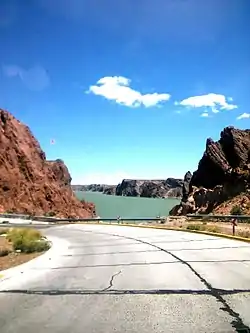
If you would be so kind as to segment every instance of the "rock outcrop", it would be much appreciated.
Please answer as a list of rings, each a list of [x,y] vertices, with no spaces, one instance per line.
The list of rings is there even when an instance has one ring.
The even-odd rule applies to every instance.
[[[116,185],[107,185],[104,190],[103,193],[107,195],[115,195],[116,189]]]
[[[207,140],[204,154],[199,163],[198,168],[190,179],[190,173],[186,182],[184,178],[185,190],[183,186],[183,197],[180,205],[174,207],[170,213],[173,215],[179,215],[196,212],[203,213],[217,212],[221,213],[225,212],[230,213],[232,207],[237,203],[241,205],[242,197],[244,202],[243,210],[245,214],[250,213],[250,197],[249,193],[250,177],[250,130],[242,130],[231,127],[226,127],[221,133],[220,140],[215,142],[211,139]]]
[[[182,197],[182,190],[183,180],[179,179],[169,178],[166,180],[147,180],[125,179],[121,182],[123,183],[118,184],[116,188],[116,195],[121,196],[143,197],[156,198],[178,197]]]
[[[63,217],[86,217],[95,216],[95,209],[94,205],[90,203],[80,202],[75,196],[71,188],[71,177],[66,166],[62,160],[50,161],[46,161],[46,157],[39,144],[32,134],[29,128],[23,124],[6,111],[0,109],[0,212],[8,212],[39,215],[43,215],[48,214]]]

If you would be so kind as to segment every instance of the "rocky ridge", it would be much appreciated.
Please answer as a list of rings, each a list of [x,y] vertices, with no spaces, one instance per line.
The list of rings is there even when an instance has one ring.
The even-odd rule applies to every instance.
[[[182,190],[183,180],[179,179],[169,178],[165,180],[144,180],[128,179],[124,179],[121,183],[117,185],[116,190],[116,195],[121,196],[145,197],[157,198],[180,197],[182,196]]]
[[[237,205],[240,206],[244,214],[250,214],[250,129],[242,130],[231,127],[227,127],[221,132],[219,141],[214,142],[211,138],[207,139],[205,152],[198,165],[198,168],[193,175],[189,172],[184,176],[183,195],[180,205],[175,206],[170,213],[172,215],[184,215],[188,213],[224,213],[229,214],[232,208]]]
[[[71,177],[67,168],[62,160],[51,161],[47,161],[46,157],[39,144],[27,126],[23,124],[7,111],[0,109],[0,212],[8,212],[39,215],[45,215],[45,214],[64,217],[86,217],[95,216],[95,209],[94,205],[90,203],[80,202],[75,196],[71,188]]]
[[[182,195],[182,188],[183,180],[173,178],[169,178],[165,180],[148,180],[128,179],[124,179],[120,184],[116,185],[95,184],[87,185],[72,185],[72,189],[75,191],[86,191],[101,192],[108,195],[127,196],[137,197],[160,198],[175,197],[180,198]]]

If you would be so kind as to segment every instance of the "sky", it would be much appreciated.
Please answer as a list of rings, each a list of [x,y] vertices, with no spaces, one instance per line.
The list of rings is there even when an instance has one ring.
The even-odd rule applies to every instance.
[[[117,185],[123,178],[164,179],[171,177],[182,178],[187,171],[195,171],[203,154],[207,137],[219,140],[221,130],[228,125],[243,129],[250,128],[250,108],[249,103],[250,81],[250,23],[249,19],[250,7],[249,0],[31,0],[0,0],[0,108],[6,109],[23,122],[28,125],[46,153],[47,159],[62,159],[68,167],[74,184],[104,183]]]

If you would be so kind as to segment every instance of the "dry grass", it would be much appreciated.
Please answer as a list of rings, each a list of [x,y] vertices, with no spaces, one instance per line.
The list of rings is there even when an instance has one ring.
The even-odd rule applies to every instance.
[[[208,222],[193,220],[188,220],[188,221],[184,218],[179,218],[168,221],[164,224],[160,225],[167,228],[179,228],[185,230],[189,230],[206,231],[215,233],[219,233],[229,235],[233,235],[233,231],[232,224],[229,222],[216,222],[208,221]],[[250,238],[250,224],[248,223],[239,223],[235,228],[235,235],[238,236],[245,238]]]

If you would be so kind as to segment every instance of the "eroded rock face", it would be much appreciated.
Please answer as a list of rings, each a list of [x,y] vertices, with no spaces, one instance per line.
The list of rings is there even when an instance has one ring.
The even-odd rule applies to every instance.
[[[124,179],[121,184],[116,187],[116,195],[122,196],[143,197],[159,198],[176,197],[182,197],[182,190],[183,180],[179,179],[169,178],[166,180],[144,180],[128,179]]]
[[[0,109],[0,211],[4,212],[8,211],[18,213],[41,215],[48,213],[52,213],[57,216],[68,217],[87,217],[95,215],[95,208],[93,204],[85,203],[81,203],[74,195],[71,188],[71,178],[67,168],[62,160],[50,161],[46,161],[46,157],[39,144],[27,126],[23,124],[6,111]]]
[[[209,213],[213,211],[222,213],[223,209],[228,213],[235,202],[234,197],[238,197],[237,202],[241,200],[238,196],[245,193],[249,191],[250,179],[250,130],[241,130],[230,127],[226,127],[221,133],[220,141],[215,142],[211,139],[207,139],[206,149],[200,161],[197,169],[191,178],[188,176],[189,180],[183,190],[183,197],[180,205],[173,208],[170,214],[174,215],[178,215],[197,212],[202,213]],[[250,205],[245,204],[245,213],[250,212]]]

